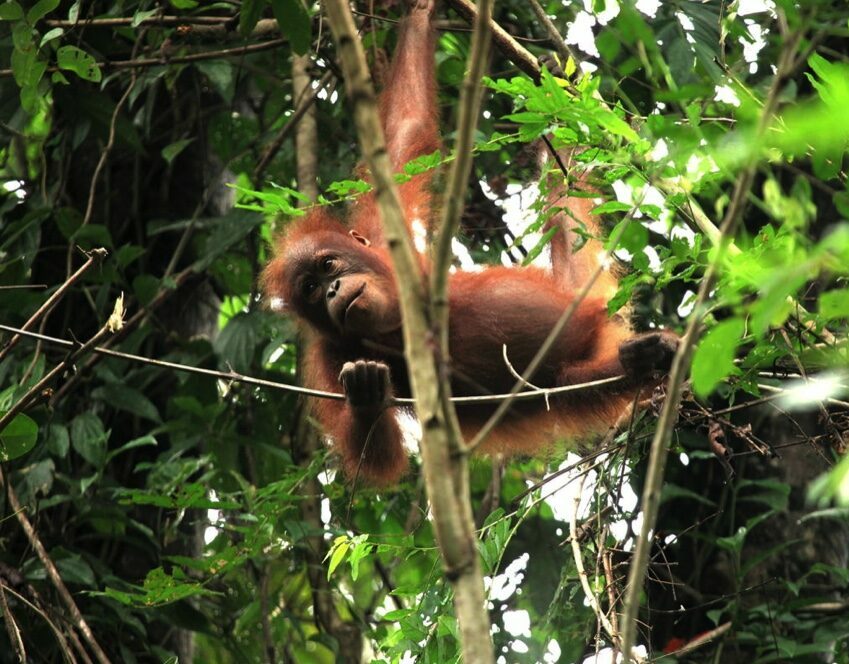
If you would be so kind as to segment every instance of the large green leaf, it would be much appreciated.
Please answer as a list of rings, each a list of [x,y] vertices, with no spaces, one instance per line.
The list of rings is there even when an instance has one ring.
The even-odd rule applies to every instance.
[[[34,447],[37,437],[38,427],[35,421],[24,413],[19,413],[0,432],[0,461],[5,462],[22,456],[28,452]]]
[[[739,371],[734,364],[737,349],[742,339],[744,324],[741,319],[735,317],[719,323],[704,335],[695,352],[691,371],[693,388],[696,394],[703,397],[708,395],[723,379]]]
[[[308,51],[311,43],[311,27],[310,16],[300,0],[271,0],[272,10],[282,33],[289,39],[292,49],[295,53],[302,54]]]
[[[78,75],[82,79],[94,82],[99,82],[102,77],[102,72],[93,56],[79,48],[71,45],[61,46],[57,51],[57,63],[60,69],[71,71]]]

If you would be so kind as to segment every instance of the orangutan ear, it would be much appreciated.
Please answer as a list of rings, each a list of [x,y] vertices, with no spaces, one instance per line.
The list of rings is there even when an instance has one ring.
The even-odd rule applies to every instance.
[[[356,231],[351,229],[348,234],[354,239],[368,248],[371,244],[370,240],[369,240]]]

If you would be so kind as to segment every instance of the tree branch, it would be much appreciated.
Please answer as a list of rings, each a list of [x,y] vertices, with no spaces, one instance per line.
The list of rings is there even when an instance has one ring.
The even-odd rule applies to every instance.
[[[535,81],[539,80],[541,68],[536,58],[494,20],[490,19],[489,23],[493,41],[505,57]],[[474,23],[478,13],[478,7],[470,0],[448,0],[447,4],[470,23]]]
[[[459,433],[442,407],[436,362],[430,344],[421,341],[430,337],[426,316],[427,300],[411,241],[408,236],[377,111],[376,99],[368,72],[362,46],[356,36],[356,29],[346,0],[327,0],[325,5],[339,55],[361,145],[375,185],[375,191],[398,286],[403,323],[404,345],[417,412],[423,428],[422,455],[426,485],[433,516],[433,525],[448,580],[453,588],[463,659],[466,664],[491,663],[493,659],[492,645],[470,500],[466,456],[450,453],[459,445]]]
[[[636,626],[639,610],[641,593],[648,565],[651,536],[655,529],[660,502],[661,489],[669,445],[683,394],[683,386],[691,361],[695,345],[700,335],[705,304],[716,280],[719,268],[724,259],[740,219],[750,190],[757,164],[753,161],[739,174],[728,209],[719,228],[716,252],[702,280],[688,324],[672,363],[666,397],[652,442],[642,499],[643,521],[630,566],[624,601],[624,614],[621,623],[622,653],[630,653],[636,638]],[[766,131],[775,108],[787,68],[802,37],[800,32],[786,40],[757,128],[757,134],[761,135]]]
[[[288,43],[288,40],[280,38],[261,43],[227,49],[207,51],[181,56],[153,58],[145,58],[98,62],[94,66],[108,70],[114,70],[190,63],[227,57],[241,57],[247,54],[259,52],[276,48]],[[0,69],[0,78],[13,76],[13,69]],[[47,74],[60,70],[55,65],[46,69]]]
[[[435,335],[439,340],[443,360],[449,356],[448,319],[449,314],[448,297],[448,275],[452,257],[452,242],[460,224],[471,166],[475,132],[480,111],[482,81],[489,49],[492,0],[481,0],[475,23],[467,70],[462,85],[453,161],[448,178],[448,186],[443,199],[442,216],[437,235],[431,282],[433,317]],[[450,393],[447,369],[440,372],[443,383],[443,394]]]
[[[0,466],[0,486],[6,485],[7,495],[10,506],[21,526],[30,544],[36,552],[44,567],[48,577],[53,584],[70,614],[71,620],[83,636],[100,664],[110,664],[110,660],[100,646],[87,622],[75,602],[67,587],[64,583],[56,567],[27,517],[15,491],[11,483],[7,481]]]
[[[57,289],[30,317],[19,330],[6,344],[0,351],[0,362],[18,342],[23,337],[21,333],[27,331],[61,299],[70,287],[80,279],[92,266],[101,262],[108,252],[102,248],[96,248],[85,254],[88,259],[76,272],[65,280]]]

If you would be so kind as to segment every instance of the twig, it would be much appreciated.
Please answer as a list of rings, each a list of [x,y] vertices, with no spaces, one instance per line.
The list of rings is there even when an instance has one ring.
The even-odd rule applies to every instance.
[[[658,658],[659,661],[666,657],[671,657],[676,658],[686,654],[694,650],[715,640],[730,630],[733,623],[729,621],[720,625],[713,629],[703,633],[690,641],[680,648],[669,653],[666,653]]]
[[[758,383],[758,388],[762,390],[771,392],[775,394],[762,398],[757,401],[767,401],[773,399],[777,399],[786,396],[788,389],[762,383]],[[849,402],[829,397],[821,400],[817,400],[819,404],[827,403],[845,408],[849,408]]]
[[[538,82],[541,69],[537,59],[526,49],[522,46],[505,30],[494,20],[490,19],[490,26],[493,42],[498,46],[499,50],[521,70],[534,80]],[[469,22],[474,23],[478,13],[478,7],[469,0],[448,0],[447,4]]]
[[[53,632],[56,637],[65,660],[71,664],[76,664],[76,660],[64,636],[59,628],[41,607],[33,602],[41,602],[35,592],[31,587],[29,592],[33,593],[34,601],[31,601],[26,597],[9,586],[5,586],[3,590],[13,595],[21,602],[25,604],[45,621]]]
[[[100,341],[113,333],[114,328],[111,316],[109,321],[88,341],[72,352],[62,361],[18,399],[0,419],[0,431],[3,431],[16,415],[27,407],[30,401],[50,384],[54,379],[77,359],[94,349]],[[33,332],[20,333],[29,336],[34,336]],[[116,301],[116,313],[120,305]]]
[[[114,107],[110,122],[107,142],[102,151],[91,178],[85,212],[80,227],[84,227],[90,223],[93,213],[97,185],[101,174],[109,158],[115,142],[117,123],[120,114],[138,80],[138,72],[133,69],[129,84]],[[71,275],[72,245],[69,245],[66,260],[66,277]],[[141,38],[134,45],[132,53],[134,58],[145,39]],[[146,29],[142,31],[142,38]]]
[[[18,342],[22,336],[20,333],[28,330],[63,297],[66,291],[88,271],[95,263],[99,264],[108,253],[104,248],[96,248],[85,254],[88,258],[86,262],[57,289],[20,328],[20,332],[15,334],[0,351],[0,362],[7,354]]]
[[[166,15],[164,16],[145,18],[135,24],[141,26],[147,25],[154,26],[187,25],[216,25],[229,23],[234,21],[236,17],[220,16],[182,16]],[[48,19],[43,23],[52,28],[58,27],[68,29],[91,27],[116,27],[132,25],[136,19],[132,17],[115,17],[111,18],[93,18],[74,21],[54,19]]]
[[[745,202],[751,187],[757,163],[753,161],[742,171],[737,180],[725,217],[720,225],[717,250],[702,280],[691,316],[672,363],[666,399],[660,414],[651,448],[642,500],[643,520],[640,534],[637,540],[629,571],[624,603],[624,614],[621,623],[623,653],[630,653],[635,640],[641,592],[647,569],[652,535],[655,528],[659,509],[661,489],[669,445],[683,394],[683,385],[700,332],[704,305],[711,291],[735,229],[741,218]],[[771,120],[787,67],[802,36],[797,33],[786,41],[758,126],[757,134],[762,136]]]
[[[157,295],[146,306],[141,308],[125,322],[122,328],[113,336],[106,340],[101,348],[106,348],[120,342],[150,315],[178,291],[195,274],[190,266],[170,279],[168,288],[161,287]],[[99,361],[103,353],[95,352],[87,358],[83,366],[58,389],[51,399],[50,404],[54,406],[67,393],[73,388],[77,381]]]
[[[256,378],[231,371],[226,372],[202,368],[118,351],[102,346],[96,346],[87,350],[92,353],[183,372],[208,376],[213,378],[291,392],[313,397],[340,400],[345,398],[344,394],[301,387],[296,385]],[[521,401],[545,397],[549,395],[595,389],[601,386],[613,384],[624,379],[624,375],[556,388],[548,388],[512,394],[495,394],[475,396],[452,397],[452,403],[461,404],[495,403],[508,398]],[[78,343],[1,324],[0,331],[15,333],[25,337],[71,349],[79,347]],[[395,398],[390,404],[394,406],[408,406],[416,403],[414,398]]]
[[[640,205],[636,205],[629,212],[609,240],[609,247],[588,279],[555,324],[522,375],[520,380],[515,383],[510,393],[510,397],[502,401],[474,438],[467,446],[467,450],[471,451],[478,447],[495,428],[501,420],[525,384],[531,380],[576,310],[580,304],[587,296],[595,283],[603,272],[606,263],[631,220],[635,211]],[[555,388],[545,391],[550,394],[555,393]]]
[[[18,659],[21,664],[26,664],[27,660],[26,650],[21,635],[20,629],[14,617],[9,608],[5,592],[6,588],[4,583],[0,579],[0,609],[2,612],[8,635]]]
[[[555,49],[562,61],[561,65],[565,65],[566,61],[570,59],[577,65],[580,61],[570,49],[552,21],[538,0],[528,0],[531,8],[545,30]]]
[[[590,461],[609,453],[621,450],[624,446],[620,444],[610,446],[602,447],[585,456],[581,457],[578,461],[566,467],[559,469],[548,474],[541,480],[535,483],[517,495],[512,500],[513,505],[519,503],[523,498],[541,488],[548,483],[561,476],[574,470],[580,466]]]
[[[0,291],[15,290],[27,290],[46,289],[48,286],[45,284],[15,284],[13,285],[4,285],[0,286]]]
[[[438,376],[440,381],[439,394],[444,414],[454,430],[460,430],[456,412],[450,402],[451,384],[448,364],[446,360],[450,355],[449,342],[449,318],[448,277],[452,254],[452,243],[460,224],[472,160],[475,133],[479,117],[482,93],[482,80],[489,51],[491,15],[494,0],[480,0],[475,21],[470,52],[461,91],[454,153],[455,157],[450,167],[447,189],[443,198],[442,213],[438,228],[431,275],[431,317],[434,335],[439,344]],[[463,449],[462,439],[458,436],[455,441],[458,449]]]
[[[586,599],[597,619],[615,647],[619,647],[619,636],[601,606],[589,583],[588,577],[585,569],[578,535],[577,516],[587,475],[582,472],[578,485],[575,489],[572,508],[569,512],[569,522],[570,544],[578,577]]]
[[[176,56],[168,58],[145,58],[99,62],[93,65],[102,69],[112,70],[181,64],[228,57],[240,57],[251,53],[255,53],[280,47],[289,41],[281,38],[257,44],[218,50],[207,51],[181,56]],[[0,69],[0,78],[13,76],[13,69]],[[59,71],[58,67],[53,66],[46,69],[47,73]]]
[[[482,79],[489,50],[492,0],[481,0],[478,6],[469,58],[461,90],[454,155],[447,181],[448,185],[443,198],[442,213],[433,256],[433,275],[431,280],[433,319],[440,341],[442,357],[448,357],[448,319],[449,311],[447,293],[448,275],[452,254],[452,242],[459,227],[472,160],[472,151],[481,103]]]
[[[319,80],[309,96],[305,97],[302,101],[296,103],[295,109],[284,126],[280,129],[277,135],[268,145],[254,170],[252,179],[254,183],[258,183],[264,172],[273,158],[277,153],[285,140],[297,125],[300,120],[314,104],[319,95],[325,88],[333,76],[332,70],[328,69]]]
[[[317,114],[314,103],[318,95],[317,89],[324,89],[327,83],[322,79],[314,86],[309,72],[310,56],[306,54],[301,56],[293,55],[291,68],[292,74],[293,102],[294,112],[286,125],[296,122],[294,141],[296,162],[296,174],[298,189],[307,198],[310,203],[314,203],[319,197],[318,182],[318,170],[319,160]],[[253,181],[257,183],[257,173],[255,172]],[[301,208],[306,202],[299,201]]]
[[[100,646],[88,624],[80,611],[57,569],[25,513],[11,482],[7,482],[0,466],[0,487],[5,484],[10,507],[14,513],[31,545],[36,552],[50,579],[64,603],[70,615],[72,622],[76,626],[91,649],[100,664],[110,664],[110,660]]]

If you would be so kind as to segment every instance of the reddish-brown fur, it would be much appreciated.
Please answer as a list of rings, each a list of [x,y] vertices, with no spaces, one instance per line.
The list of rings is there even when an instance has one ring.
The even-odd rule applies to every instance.
[[[304,376],[308,387],[337,392],[342,382],[347,401],[313,399],[312,412],[340,451],[349,478],[358,475],[377,485],[396,482],[408,466],[395,410],[384,406],[391,396],[409,396],[396,289],[374,196],[370,194],[361,197],[350,211],[349,225],[344,225],[320,208],[297,222],[278,241],[277,250],[264,275],[265,293],[282,299],[303,325],[306,335]],[[572,211],[554,214],[548,223],[562,228],[552,241],[553,271],[492,267],[479,272],[456,272],[450,276],[450,366],[454,396],[508,392],[516,380],[501,356],[505,345],[510,365],[521,374],[591,271],[600,245],[593,240],[576,254],[572,253],[576,220],[597,231],[588,212],[593,205],[585,198],[569,198],[560,179],[549,196],[549,203]],[[555,440],[601,432],[611,425],[633,397],[634,386],[674,351],[673,336],[658,334],[635,337],[623,322],[607,317],[605,302],[614,279],[606,274],[590,296],[582,301],[532,381],[537,386],[554,387],[625,374],[632,379],[616,388],[577,392],[577,396],[551,398],[549,411],[543,399],[516,403],[483,446],[489,452],[533,453]],[[433,60],[432,2],[417,1],[404,24],[386,87],[380,97],[381,117],[393,166],[400,171],[406,162],[440,147]],[[419,175],[399,188],[408,224],[419,218],[426,227],[433,213],[430,174]],[[494,409],[494,405],[458,406],[458,414],[465,437],[473,436]]]

